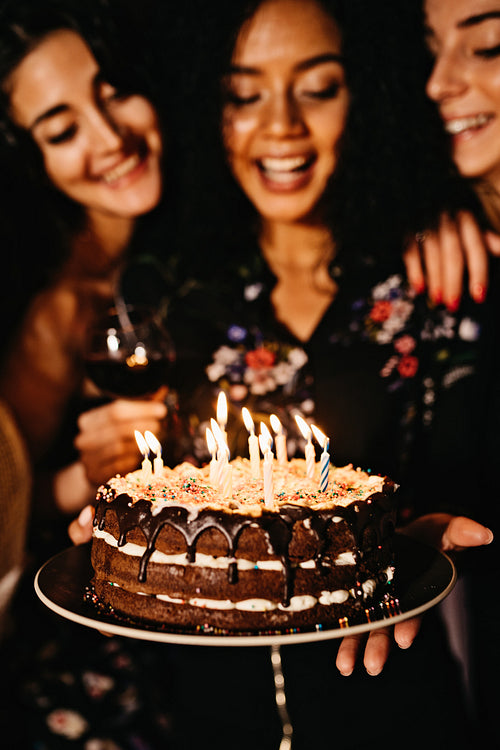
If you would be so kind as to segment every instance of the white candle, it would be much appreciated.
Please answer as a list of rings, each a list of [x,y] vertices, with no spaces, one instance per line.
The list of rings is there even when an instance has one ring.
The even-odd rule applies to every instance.
[[[227,480],[229,456],[229,449],[225,441],[223,432],[216,421],[212,417],[211,422],[211,429],[217,444],[217,456],[215,478],[215,482],[220,492],[223,492],[224,485]]]
[[[277,459],[279,464],[286,464],[288,461],[286,439],[280,420],[274,413],[270,417],[271,425],[276,435],[275,441],[276,443],[276,451]]]
[[[266,507],[270,508],[274,508],[273,464],[273,455],[271,449],[271,437],[269,431],[265,432],[262,432],[262,427],[266,426],[261,423],[261,434],[259,436],[259,444],[264,457],[263,465],[264,501]]]
[[[217,415],[217,422],[219,426],[225,441],[227,442],[227,436],[225,428],[227,424],[228,414],[228,408],[226,394],[222,391],[220,391],[218,396],[216,413]]]
[[[250,464],[251,466],[251,476],[257,479],[260,475],[260,465],[259,442],[254,430],[254,423],[249,411],[246,407],[243,407],[242,414],[245,425],[250,434],[248,440]]]
[[[152,475],[152,466],[151,462],[148,457],[149,455],[149,448],[145,439],[141,432],[135,430],[134,433],[137,444],[141,453],[143,454],[144,458],[142,462],[142,469],[143,475],[145,480],[149,479]]]
[[[226,461],[223,468],[222,476],[221,489],[221,493],[224,499],[232,498],[232,466]]]
[[[329,452],[329,438],[322,433],[315,425],[310,425],[316,439],[323,449],[320,459],[320,484],[319,489],[323,492],[327,490],[329,481],[330,455]]]
[[[153,462],[153,471],[154,475],[158,476],[163,474],[163,469],[162,450],[160,441],[156,437],[150,430],[146,430],[144,434],[147,444],[149,448],[155,455]]]
[[[308,424],[300,415],[296,415],[295,418],[298,426],[303,436],[306,440],[305,452],[306,468],[306,476],[313,479],[315,470],[315,453],[311,438],[312,434],[311,429]]]
[[[216,441],[212,431],[208,427],[206,430],[206,437],[208,449],[211,455],[211,459],[209,469],[209,480],[212,485],[215,485],[217,474],[217,465],[216,454],[217,450],[216,445]]]

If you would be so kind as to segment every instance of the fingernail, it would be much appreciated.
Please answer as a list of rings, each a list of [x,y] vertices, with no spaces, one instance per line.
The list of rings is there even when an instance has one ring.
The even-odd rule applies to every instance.
[[[89,523],[93,520],[93,507],[90,505],[88,505],[83,508],[78,517],[78,521],[79,525],[83,527],[87,527]]]
[[[339,669],[340,674],[345,677],[350,677],[348,676],[352,675],[353,670],[347,671],[346,670],[344,671]]]
[[[489,544],[493,541],[494,537],[494,536],[493,532],[489,529],[487,529],[487,537],[485,543],[484,541],[484,545],[488,545]]]
[[[450,312],[456,312],[458,309],[460,305],[460,298],[455,298],[446,304],[447,308]]]
[[[475,283],[472,287],[471,293],[473,298],[475,302],[480,303],[484,302],[486,298],[486,287],[479,283]]]
[[[426,288],[425,282],[421,281],[423,282],[413,284],[413,288],[416,294],[416,295],[420,295],[424,293]]]
[[[435,305],[440,305],[442,302],[443,297],[442,292],[441,290],[437,290],[432,294],[432,299]]]

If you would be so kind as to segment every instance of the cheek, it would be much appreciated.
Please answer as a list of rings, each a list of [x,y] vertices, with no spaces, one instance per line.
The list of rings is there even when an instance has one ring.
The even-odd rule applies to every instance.
[[[232,116],[224,118],[222,127],[224,148],[228,159],[231,160],[240,156],[244,155],[252,136],[258,130],[258,119],[255,115],[245,116]]]
[[[64,191],[76,180],[81,179],[85,172],[85,168],[84,161],[80,152],[72,149],[68,150],[64,150],[56,153],[43,153],[45,169],[48,177],[55,186]]]
[[[495,71],[490,74],[488,82],[488,87],[490,94],[490,98],[495,107],[496,113],[500,115],[500,63],[495,67]]]

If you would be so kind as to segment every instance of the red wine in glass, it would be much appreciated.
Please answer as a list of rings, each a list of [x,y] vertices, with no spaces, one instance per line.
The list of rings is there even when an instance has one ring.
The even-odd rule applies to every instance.
[[[113,308],[103,317],[98,320],[91,332],[85,363],[87,375],[98,389],[108,396],[135,398],[146,397],[154,393],[162,386],[168,384],[169,373],[175,358],[174,351],[170,336],[162,324],[156,317],[154,311],[148,308],[128,306],[123,308]]]

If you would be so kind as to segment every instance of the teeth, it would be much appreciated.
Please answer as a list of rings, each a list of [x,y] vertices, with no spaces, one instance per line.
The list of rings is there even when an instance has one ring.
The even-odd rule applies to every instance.
[[[118,166],[102,175],[103,180],[108,184],[111,184],[133,170],[139,163],[140,159],[138,155],[134,154],[123,161]]]
[[[261,165],[266,171],[283,173],[284,172],[289,172],[305,165],[307,161],[306,156],[295,156],[293,157],[285,157],[281,158],[273,157],[266,157],[261,160]]]
[[[445,128],[446,132],[455,135],[459,134],[469,129],[483,126],[490,120],[490,116],[485,114],[479,114],[481,115],[454,119],[445,123]]]

